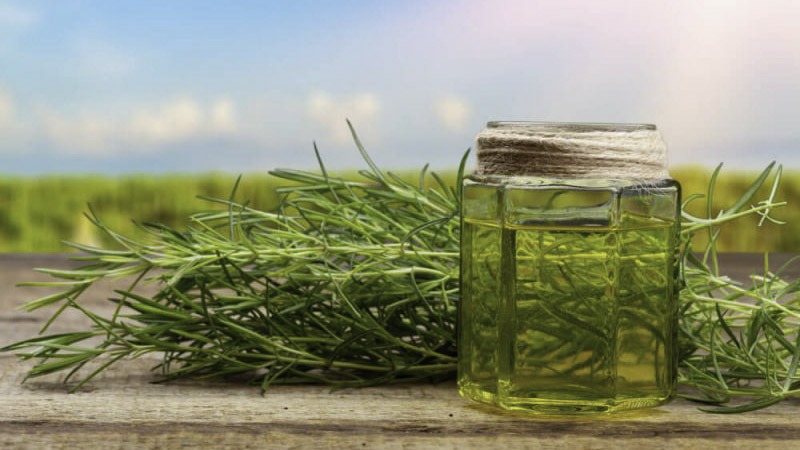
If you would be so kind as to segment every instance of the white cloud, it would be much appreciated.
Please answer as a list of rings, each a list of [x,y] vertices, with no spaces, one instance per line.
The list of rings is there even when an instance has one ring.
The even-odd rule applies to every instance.
[[[0,90],[0,129],[3,129],[11,125],[14,117],[14,112],[15,108],[11,97],[8,93],[1,89]]]
[[[462,131],[466,128],[472,109],[468,102],[463,98],[455,96],[447,96],[437,100],[434,105],[435,112],[438,118],[446,129],[454,131]]]
[[[0,3],[0,26],[25,27],[32,25],[38,20],[38,14],[28,9],[6,3]]]
[[[117,124],[107,118],[84,115],[76,118],[69,118],[50,111],[40,111],[44,135],[50,141],[68,153],[77,154],[86,154],[99,155],[112,152],[114,145],[112,141],[114,137],[121,138],[121,133]]]
[[[377,96],[371,93],[361,93],[337,99],[324,92],[318,92],[310,96],[307,103],[307,115],[327,134],[320,139],[329,139],[336,144],[345,144],[353,141],[345,121],[348,117],[357,129],[364,132],[359,134],[366,134],[374,137],[376,133],[376,123],[382,106]]]
[[[26,138],[30,136],[28,124],[25,123],[20,113],[20,106],[10,91],[6,90],[0,85],[0,154],[18,154],[25,151],[25,147],[28,141]]]
[[[134,150],[143,152],[152,151],[161,145],[201,138],[229,135],[236,131],[236,117],[234,104],[229,99],[221,99],[209,104],[203,104],[191,98],[179,98],[156,105],[140,109],[125,117],[115,119],[103,116],[87,114],[73,118],[47,110],[39,112],[44,133],[51,142],[65,151],[73,154],[106,155]]]
[[[132,119],[130,129],[132,139],[140,139],[152,143],[170,142],[187,138],[201,131],[201,126],[204,121],[204,113],[198,103],[190,99],[179,99],[160,105],[155,108],[138,112]]]
[[[227,99],[220,99],[211,106],[210,113],[210,120],[211,130],[217,133],[232,133],[237,131],[237,122],[235,110],[233,103]]]

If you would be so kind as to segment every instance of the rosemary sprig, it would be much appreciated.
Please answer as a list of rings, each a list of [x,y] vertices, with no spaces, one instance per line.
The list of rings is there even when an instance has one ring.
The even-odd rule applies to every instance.
[[[229,199],[206,198],[226,209],[195,214],[185,231],[147,222],[141,225],[150,238],[139,241],[115,233],[90,209],[88,219],[120,245],[118,250],[71,243],[84,265],[70,270],[40,269],[58,281],[25,285],[59,287],[62,291],[27,303],[23,308],[30,311],[45,307],[57,307],[39,336],[1,348],[37,362],[28,373],[29,378],[67,371],[65,382],[78,375],[73,392],[115,362],[152,353],[162,356],[158,367],[165,379],[247,374],[265,390],[272,384],[319,382],[345,387],[453,377],[456,369],[455,322],[458,297],[459,225],[459,190],[423,168],[418,186],[377,167],[350,128],[367,166],[361,182],[330,177],[315,147],[320,173],[279,169],[270,173],[293,184],[278,193],[283,197],[277,211],[261,211],[235,201],[235,190]],[[739,412],[764,407],[798,393],[800,355],[798,282],[782,281],[779,270],[754,277],[750,287],[720,275],[714,244],[723,223],[756,213],[771,221],[770,210],[785,204],[774,199],[781,172],[770,164],[738,201],[717,215],[700,218],[683,213],[680,383],[696,392],[685,396],[714,405],[709,412]],[[128,287],[109,293],[108,300],[117,305],[112,315],[101,316],[81,306],[81,293],[102,279],[130,280]],[[89,330],[43,336],[50,324],[67,308],[77,309],[94,323]],[[710,236],[701,256],[694,255],[690,238],[701,231]],[[774,172],[773,185],[769,198],[751,205],[754,197]],[[742,395],[755,400],[737,407],[719,407]],[[711,204],[719,167],[712,178],[706,200]],[[154,295],[141,294],[146,283],[158,287]],[[459,167],[459,181],[463,174],[466,154]],[[79,370],[96,359],[91,370]],[[702,198],[693,194],[685,203]]]
[[[458,285],[458,192],[433,175],[437,187],[425,187],[424,169],[418,186],[378,169],[355,138],[370,169],[360,172],[365,181],[350,181],[330,176],[319,158],[321,174],[279,169],[271,174],[294,185],[278,191],[283,198],[276,212],[259,211],[231,199],[206,199],[227,209],[193,215],[189,229],[179,231],[159,224],[142,224],[151,239],[138,242],[111,231],[90,209],[89,220],[118,243],[121,251],[71,244],[82,253],[83,266],[72,270],[41,270],[62,281],[26,284],[64,287],[62,292],[27,303],[23,309],[33,310],[52,305],[59,306],[42,333],[65,308],[77,309],[94,321],[91,330],[40,337],[7,346],[4,351],[19,351],[21,358],[38,360],[28,375],[32,377],[68,371],[67,381],[89,362],[102,357],[103,365],[80,378],[73,392],[119,359],[156,353],[162,356],[161,371],[166,379],[190,376],[220,376],[249,373],[265,389],[272,383],[324,382],[337,386],[356,386],[449,376],[456,370],[455,321]],[[119,306],[111,317],[102,317],[80,306],[80,294],[100,279],[134,279],[128,288],[113,291],[108,299]],[[158,292],[151,296],[140,295],[142,283],[158,284]],[[101,339],[94,347],[82,344],[89,339]]]
[[[749,285],[729,278],[720,273],[715,244],[721,233],[721,225],[746,215],[759,214],[762,221],[781,223],[769,215],[772,209],[786,204],[775,200],[783,169],[772,162],[733,205],[714,216],[711,206],[716,182],[721,166],[713,172],[706,197],[708,217],[700,219],[683,212],[684,261],[682,265],[684,284],[681,294],[680,327],[680,383],[688,388],[683,397],[708,404],[704,411],[719,413],[737,413],[763,408],[800,393],[800,374],[798,370],[800,353],[800,280],[787,281],[781,278],[781,274],[789,265],[797,262],[798,258],[794,258],[775,271],[771,271],[768,255],[764,255],[764,273],[751,275]],[[706,232],[709,240],[698,256],[692,251],[691,238],[697,232]],[[768,198],[751,205],[756,193],[774,172],[772,186]],[[683,204],[700,199],[703,195],[692,195]],[[738,398],[746,399],[733,406],[723,406]]]

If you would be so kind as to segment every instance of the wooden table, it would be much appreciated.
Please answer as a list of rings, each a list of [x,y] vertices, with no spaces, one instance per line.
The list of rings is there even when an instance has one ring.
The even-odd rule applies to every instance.
[[[277,386],[261,397],[257,387],[218,382],[186,381],[152,385],[153,375],[148,371],[155,359],[124,362],[94,380],[82,391],[69,395],[57,376],[21,383],[29,365],[8,354],[0,354],[0,446],[19,448],[73,448],[80,446],[111,448],[158,448],[207,446],[217,448],[289,447],[348,448],[617,448],[623,445],[652,448],[696,448],[711,447],[775,449],[800,448],[800,401],[788,401],[768,409],[742,415],[712,415],[699,412],[694,404],[679,400],[660,408],[596,418],[576,417],[541,418],[497,411],[459,399],[454,382],[354,389],[332,392],[321,386]],[[66,266],[66,255],[0,255],[0,346],[35,335],[49,312],[23,313],[12,308],[42,294],[41,290],[12,287],[18,282],[44,278],[30,268]],[[732,275],[741,277],[758,267],[763,259],[757,255],[725,255],[723,267],[729,267]],[[64,331],[86,326],[86,321],[75,315],[64,315],[51,331]],[[86,296],[83,304],[96,311],[108,310],[100,293]],[[772,258],[773,262],[786,258],[787,254]],[[793,276],[798,276],[800,264],[796,264]]]

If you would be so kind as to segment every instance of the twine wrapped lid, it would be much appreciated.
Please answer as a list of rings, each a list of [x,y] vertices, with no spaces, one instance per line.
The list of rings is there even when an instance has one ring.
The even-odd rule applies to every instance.
[[[530,176],[565,178],[629,179],[645,180],[668,179],[666,144],[654,125],[644,124],[549,123],[545,122],[489,122],[486,127],[477,137],[477,152],[478,168],[476,173],[483,175]]]

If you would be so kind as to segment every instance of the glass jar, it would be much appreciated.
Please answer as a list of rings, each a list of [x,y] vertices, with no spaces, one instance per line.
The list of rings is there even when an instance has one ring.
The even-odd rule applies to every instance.
[[[677,356],[677,255],[681,188],[666,172],[665,148],[654,125],[515,122],[490,122],[478,138],[478,172],[465,178],[462,191],[461,296],[459,315],[459,392],[465,398],[506,408],[542,413],[594,413],[654,406],[669,402],[675,391]]]

